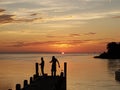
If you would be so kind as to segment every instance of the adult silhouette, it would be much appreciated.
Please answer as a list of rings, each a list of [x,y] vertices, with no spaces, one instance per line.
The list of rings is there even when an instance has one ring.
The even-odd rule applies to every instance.
[[[56,64],[57,62],[60,69],[60,66],[59,61],[54,57],[56,56],[52,56],[52,60],[49,62],[52,63],[51,74],[52,76],[56,76]]]
[[[44,77],[44,60],[42,56],[41,58],[41,63],[40,64],[41,68],[41,72]]]

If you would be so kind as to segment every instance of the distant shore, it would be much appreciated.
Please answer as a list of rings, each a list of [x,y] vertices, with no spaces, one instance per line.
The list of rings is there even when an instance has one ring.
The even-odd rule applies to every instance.
[[[120,56],[113,56],[106,53],[103,53],[98,56],[94,56],[94,58],[98,58],[105,59],[120,59]]]
[[[102,53],[98,56],[94,56],[94,58],[108,59],[120,59],[120,42],[116,43],[118,42],[111,42],[107,44],[107,52],[104,52]]]

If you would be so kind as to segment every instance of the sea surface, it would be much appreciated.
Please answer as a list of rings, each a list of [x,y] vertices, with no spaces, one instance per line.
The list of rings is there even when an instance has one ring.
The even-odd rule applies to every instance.
[[[23,86],[23,82],[25,79],[29,80],[29,78],[35,74],[35,64],[36,62],[40,63],[41,62],[40,58],[43,57],[45,61],[45,74],[46,72],[49,76],[51,73],[51,63],[48,62],[51,60],[52,56],[57,56],[55,57],[59,60],[61,67],[56,69],[58,76],[63,69],[64,62],[67,62],[67,90],[120,90],[120,82],[116,81],[115,78],[115,74],[114,74],[116,70],[120,69],[120,59],[113,60],[105,59],[98,59],[92,58],[97,54],[0,54],[0,90],[6,90],[10,89],[15,90],[15,86],[18,82],[19,83]],[[39,69],[39,73],[41,74],[41,72]]]

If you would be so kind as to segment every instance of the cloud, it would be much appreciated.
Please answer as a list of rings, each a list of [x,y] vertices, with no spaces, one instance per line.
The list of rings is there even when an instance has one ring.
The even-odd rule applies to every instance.
[[[38,17],[38,18],[26,19],[27,18],[15,19],[13,20],[17,23],[22,22],[33,22],[38,20],[42,20],[42,17]]]
[[[88,32],[90,33],[85,33],[85,35],[95,35],[97,33],[92,32]]]
[[[116,1],[111,1],[116,3],[111,3],[113,4],[112,9],[105,5],[107,5],[106,3],[111,0],[60,0],[62,1],[56,0],[51,0],[53,1],[48,0],[44,0],[38,1],[40,0],[35,0],[33,4],[33,0],[24,0],[20,1],[14,0],[5,0],[1,1],[5,3],[5,2],[9,3],[8,2],[12,4],[13,5],[9,5],[3,4],[4,8],[6,5],[6,9],[10,9],[11,14],[15,12],[22,15],[19,16],[26,16],[26,18],[30,16],[25,15],[23,14],[30,11],[34,12],[32,11],[36,12],[30,15],[32,16],[36,16],[38,12],[41,12],[49,16],[45,19],[45,20],[49,22],[50,21],[58,21],[62,20],[61,21],[69,20],[73,21],[71,20],[89,20],[94,19],[107,17],[110,12],[116,11],[118,10],[119,12],[119,6],[117,8],[117,3],[115,2],[118,2],[119,5],[119,1],[120,0]],[[21,11],[24,9],[27,11],[25,12]],[[52,18],[52,19],[50,18],[51,16]],[[74,17],[69,17],[72,16]],[[60,13],[61,12],[63,13]]]
[[[82,44],[88,43],[93,41],[97,41],[92,39],[87,39],[85,40],[69,40],[68,43],[69,44],[76,46],[77,45],[78,46]]]
[[[3,14],[1,15],[0,16],[0,24],[13,23],[27,22],[32,22],[43,19],[40,17],[39,17],[35,18],[37,17],[29,19],[25,18],[21,18],[17,19],[15,15]],[[2,13],[2,10],[1,11]]]
[[[0,24],[13,23],[27,22],[33,22],[39,20],[43,19],[42,18],[42,17],[37,16],[37,13],[31,13],[26,16],[28,17],[25,17],[21,18],[23,17],[20,18],[16,16],[18,15],[14,14],[5,14],[4,10],[5,11],[7,10],[3,9],[0,9]]]
[[[9,47],[20,47],[33,46],[38,46],[36,45],[42,46],[46,46],[44,45],[50,46],[55,45],[68,44],[72,46],[79,45],[82,43],[87,43],[95,41],[100,41],[103,39],[88,39],[84,40],[72,40],[58,41],[45,41],[31,42],[25,42],[21,41],[20,43],[20,41],[16,42],[11,42],[6,46]]]
[[[7,11],[4,9],[0,9],[0,24],[11,22],[13,21],[12,17],[15,15],[10,15],[4,14],[4,11]]]
[[[52,44],[59,43],[59,41],[46,41],[42,42],[11,42],[11,45],[8,45],[8,47],[19,47],[30,46],[43,45],[48,45]]]
[[[21,2],[21,0],[19,1],[15,0],[9,1],[11,0],[0,0],[0,4],[3,5],[15,4],[19,2]],[[22,0],[22,1],[23,1],[24,0]]]
[[[12,21],[16,21],[12,18],[14,15],[11,15],[3,14],[4,15],[0,15],[0,24],[9,23],[14,22]]]
[[[0,9],[0,13],[5,11],[5,9]]]
[[[32,21],[43,19],[41,17],[39,18],[26,19],[24,18],[18,19],[16,18],[15,20],[14,15],[10,15],[4,14],[2,15],[0,15],[0,24],[10,23],[14,23],[25,22],[34,22]]]
[[[70,37],[78,37],[82,35],[79,34],[70,34]]]
[[[77,37],[77,38],[83,36],[88,35],[88,36],[97,34],[94,32],[89,32],[87,33],[73,33],[66,35],[48,35],[45,37],[50,38],[64,38],[62,37],[66,38],[70,38]]]
[[[55,38],[59,36],[50,35],[45,36],[49,38]]]
[[[48,35],[45,37],[52,38],[65,38],[78,37],[82,35],[80,34],[72,33],[74,34],[64,35],[56,35],[58,36],[54,35]]]
[[[91,32],[87,32],[89,33],[79,34],[74,33],[69,35],[69,37],[78,37],[86,35],[90,36],[88,35],[95,35],[97,33]]]
[[[33,13],[29,16],[36,16],[37,14],[38,13]]]
[[[113,16],[115,17],[111,17],[113,18],[120,19],[120,16]]]
[[[7,17],[5,21],[5,17],[3,22],[0,21],[1,24],[9,23],[13,23],[28,22],[36,22],[38,23],[42,21],[43,22],[44,20],[44,23],[55,22],[56,24],[60,22],[64,22],[68,21],[68,22],[72,21],[71,22],[76,24],[76,22],[80,24],[84,24],[85,23],[89,20],[100,19],[100,18],[104,18],[115,15],[119,15],[120,12],[116,10],[113,10],[109,11],[111,10],[104,11],[100,10],[100,12],[94,11],[94,10],[90,12],[89,12],[90,10],[86,12],[86,11],[80,10],[80,12],[78,12],[79,10],[79,8],[73,8],[69,6],[70,8],[70,10],[64,8],[60,6],[56,7],[58,6],[49,7],[45,6],[47,7],[41,7],[40,9],[36,8],[38,9],[32,8],[34,9],[22,8],[18,9],[18,11],[16,11],[16,9],[12,11],[8,11],[10,12],[9,14],[5,14],[2,16],[7,15],[9,15],[11,20],[9,21]],[[4,9],[0,9],[0,12],[2,12],[6,11],[6,13],[8,12]],[[64,12],[61,14],[58,12],[55,11],[59,11],[59,8],[61,12],[62,11]],[[45,14],[42,16],[40,16],[38,12]],[[48,9],[48,11],[45,10]],[[51,3],[53,2],[48,2]],[[115,17],[118,18],[120,17]],[[87,10],[87,8],[85,9]],[[115,18],[114,16],[113,18]],[[75,11],[77,12],[74,12]],[[32,13],[29,13],[30,12]],[[50,14],[51,13],[53,14]]]

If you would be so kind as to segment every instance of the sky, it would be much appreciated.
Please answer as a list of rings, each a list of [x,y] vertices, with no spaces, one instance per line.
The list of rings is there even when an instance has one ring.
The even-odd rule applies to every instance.
[[[120,42],[120,0],[0,0],[0,52],[101,52],[106,51],[106,47],[107,43],[112,42]]]

